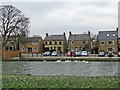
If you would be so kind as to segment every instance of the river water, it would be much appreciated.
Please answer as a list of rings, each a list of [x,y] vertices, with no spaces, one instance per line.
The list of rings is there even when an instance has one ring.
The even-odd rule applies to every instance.
[[[27,61],[5,61],[3,62],[2,63],[2,73],[5,74],[27,74],[29,73],[33,75],[47,75],[51,76],[58,75],[75,76],[107,76],[118,75],[118,67],[120,62],[87,62],[83,61],[75,62],[50,62],[34,61],[29,61],[31,62]]]

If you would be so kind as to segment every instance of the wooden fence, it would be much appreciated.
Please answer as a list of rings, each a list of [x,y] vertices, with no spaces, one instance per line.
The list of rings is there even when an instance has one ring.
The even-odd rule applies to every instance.
[[[3,54],[3,58],[6,59],[17,57],[19,57],[19,56],[21,52],[19,51],[5,51]]]

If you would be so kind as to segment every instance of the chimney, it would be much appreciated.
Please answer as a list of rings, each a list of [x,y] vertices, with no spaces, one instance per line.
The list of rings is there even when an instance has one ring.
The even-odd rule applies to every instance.
[[[88,30],[88,34],[90,35],[90,30]]]
[[[47,32],[46,35],[47,38],[49,36]]]
[[[118,37],[118,28],[116,28],[117,35]]]
[[[69,33],[69,36],[71,36],[72,32],[71,34],[71,30]]]
[[[66,36],[65,32],[63,33],[64,37]]]

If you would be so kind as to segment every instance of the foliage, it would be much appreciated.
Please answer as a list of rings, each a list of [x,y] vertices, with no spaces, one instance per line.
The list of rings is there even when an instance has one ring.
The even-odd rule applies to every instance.
[[[88,76],[37,76],[21,75],[3,75],[2,77],[3,81],[2,83],[3,88],[118,88],[119,76],[93,76],[95,77],[91,76],[92,77]]]
[[[5,51],[6,45],[11,35],[26,34],[29,32],[28,29],[29,25],[30,21],[29,23],[29,18],[24,16],[20,10],[16,8],[11,5],[1,5],[0,8],[0,32],[2,36],[3,42],[2,41],[3,48],[3,52]]]

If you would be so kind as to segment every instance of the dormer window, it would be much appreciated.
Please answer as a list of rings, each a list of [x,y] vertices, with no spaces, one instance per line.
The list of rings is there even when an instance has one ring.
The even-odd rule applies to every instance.
[[[109,37],[109,34],[107,34],[107,37]]]
[[[37,45],[37,42],[32,42],[33,45]]]
[[[73,45],[74,44],[72,40],[71,45]]]
[[[113,37],[115,37],[115,34],[113,34]]]

